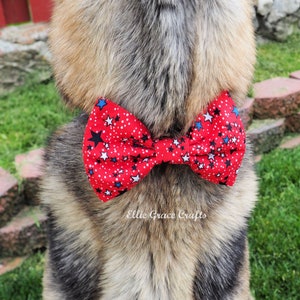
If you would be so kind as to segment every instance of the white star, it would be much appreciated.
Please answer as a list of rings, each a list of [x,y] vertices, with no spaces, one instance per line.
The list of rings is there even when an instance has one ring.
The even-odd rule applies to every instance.
[[[140,176],[138,175],[136,176],[131,176],[131,177],[133,181],[134,182],[138,182],[140,180]]]
[[[172,142],[177,146],[180,144],[178,140],[176,139]]]
[[[214,160],[215,155],[213,153],[209,153],[208,156],[209,161],[210,160]]]
[[[108,156],[106,152],[102,152],[101,156],[99,157],[102,158],[104,160],[105,160],[109,157]]]
[[[109,149],[109,145],[110,144],[106,143],[104,145],[106,149]]]
[[[111,192],[108,190],[106,190],[105,193],[107,196],[111,195]]]
[[[183,157],[182,155],[183,162],[188,162],[189,160],[189,155],[186,153]]]
[[[205,168],[204,167],[204,163],[200,163],[202,164],[199,164],[198,168],[201,169]]]
[[[212,123],[212,118],[214,117],[207,112],[205,115],[204,113],[205,121],[208,121]]]
[[[109,115],[105,121],[107,125],[107,126],[112,125],[113,118],[110,118]]]
[[[235,136],[232,138],[232,142],[235,143],[236,143],[237,139]]]

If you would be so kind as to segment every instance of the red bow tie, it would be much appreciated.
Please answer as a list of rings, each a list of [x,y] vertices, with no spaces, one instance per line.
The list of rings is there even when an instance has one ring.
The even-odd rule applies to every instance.
[[[100,199],[105,202],[123,193],[132,188],[142,180],[151,170],[156,165],[165,162],[172,164],[188,164],[194,172],[204,179],[217,184],[233,185],[245,151],[245,132],[237,109],[228,92],[222,92],[208,107],[203,114],[199,114],[195,122],[186,135],[178,138],[168,138],[152,140],[149,130],[134,115],[107,99],[99,98],[89,117],[84,136],[83,147],[83,158],[86,172],[91,185]]]

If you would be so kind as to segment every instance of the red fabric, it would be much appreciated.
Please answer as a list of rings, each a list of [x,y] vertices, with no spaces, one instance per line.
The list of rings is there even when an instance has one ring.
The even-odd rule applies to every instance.
[[[231,187],[234,183],[245,152],[245,132],[237,109],[228,92],[223,92],[211,102],[206,110],[198,116],[187,134],[178,138],[168,138],[153,140],[149,131],[135,116],[121,107],[106,98],[99,98],[89,117],[84,136],[83,145],[83,158],[86,172],[90,183],[100,200],[105,202],[123,193],[132,188],[142,180],[151,170],[156,165],[165,162],[172,164],[188,164],[194,172],[204,179],[216,184],[223,184]]]

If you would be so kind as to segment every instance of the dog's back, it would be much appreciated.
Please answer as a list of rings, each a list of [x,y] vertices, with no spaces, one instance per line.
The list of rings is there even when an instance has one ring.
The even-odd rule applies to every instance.
[[[60,130],[53,136],[48,146],[42,196],[49,215],[49,248],[44,281],[44,299],[250,299],[247,240],[247,220],[255,201],[256,185],[249,152],[247,151],[235,185],[231,188],[207,182],[194,174],[188,166],[163,164],[155,167],[135,188],[108,202],[101,203],[90,186],[84,171],[81,152],[83,135],[88,116],[84,114]],[[54,69],[58,88],[69,105],[81,108],[89,114],[98,96],[106,96],[132,113],[146,125],[154,138],[173,137],[185,133],[201,110],[223,90],[229,90],[236,102],[244,100],[252,75],[254,59],[254,44],[251,20],[251,1],[245,0],[110,0],[56,0],[50,43],[54,59]],[[192,215],[200,211],[208,217],[195,221]],[[168,215],[182,213],[183,218],[167,218],[164,214]]]

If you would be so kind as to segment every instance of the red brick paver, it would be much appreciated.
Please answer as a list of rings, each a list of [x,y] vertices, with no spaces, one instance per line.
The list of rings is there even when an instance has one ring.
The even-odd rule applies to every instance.
[[[44,149],[36,149],[27,153],[18,155],[15,158],[15,164],[20,176],[23,180],[24,184],[24,192],[27,203],[31,205],[37,205],[40,203],[39,194],[39,180],[42,175]]]
[[[291,115],[297,112],[300,107],[300,80],[293,79],[289,78],[279,78],[279,77],[264,81],[254,84],[254,93],[255,97],[254,108],[254,116],[260,119],[274,118],[278,118]]]
[[[18,213],[23,206],[23,199],[19,193],[19,189],[17,179],[13,177],[10,173],[1,168],[0,169],[0,226],[4,225],[7,222],[15,215]]]
[[[31,253],[35,249],[43,248],[46,244],[46,224],[47,218],[44,213],[42,213],[38,207],[33,208],[27,207],[20,212],[12,221],[5,226],[0,229],[0,257],[7,257],[20,256],[25,255]]]
[[[287,141],[280,145],[280,148],[285,149],[290,149],[295,148],[300,146],[300,135]]]
[[[240,109],[239,107],[240,116],[244,125],[246,129],[249,127],[252,122],[254,107],[254,99],[252,98],[247,98],[244,104]]]
[[[300,70],[298,71],[296,71],[290,74],[290,78],[296,79],[300,80]]]
[[[286,117],[285,123],[287,128],[287,129],[289,132],[300,133],[300,112],[297,112],[299,113]]]

